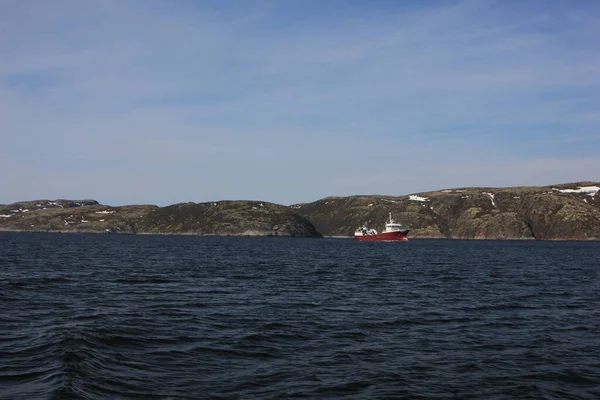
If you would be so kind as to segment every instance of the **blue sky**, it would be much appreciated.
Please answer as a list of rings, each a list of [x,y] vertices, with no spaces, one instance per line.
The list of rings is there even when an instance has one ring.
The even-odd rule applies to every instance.
[[[286,204],[313,201],[329,195],[376,194],[399,195],[453,187],[541,185],[584,180],[600,180],[600,1],[512,1],[264,0],[260,1],[130,0],[2,0],[0,10],[0,203],[46,198],[93,198],[105,204],[166,204],[231,199],[254,199]]]

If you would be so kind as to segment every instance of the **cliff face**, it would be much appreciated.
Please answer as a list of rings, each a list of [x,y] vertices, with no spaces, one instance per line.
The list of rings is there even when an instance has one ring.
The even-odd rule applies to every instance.
[[[141,233],[262,236],[321,236],[309,221],[295,213],[287,207],[265,202],[239,201],[226,201],[196,204],[192,203],[178,204],[161,208],[150,205],[134,205],[118,207],[104,206],[93,200],[74,201],[70,200],[40,201],[21,202],[0,207],[0,230],[11,231],[76,232],[103,233]]]
[[[492,188],[460,188],[395,197],[387,196],[367,196],[329,197],[312,203],[292,205],[293,210],[309,219],[321,233],[327,236],[351,236],[357,227],[364,225],[382,230],[390,211],[395,219],[411,229],[409,237],[420,238],[517,239],[600,240],[600,182],[580,182],[542,187]]]

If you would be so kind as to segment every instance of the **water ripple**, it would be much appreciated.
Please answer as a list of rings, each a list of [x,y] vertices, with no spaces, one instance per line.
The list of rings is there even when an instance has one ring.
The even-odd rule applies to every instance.
[[[68,235],[0,233],[0,398],[55,399],[120,399],[343,398],[550,398],[593,399],[600,397],[600,271],[597,266],[600,243],[509,242],[417,240],[400,244],[369,244],[340,240]]]

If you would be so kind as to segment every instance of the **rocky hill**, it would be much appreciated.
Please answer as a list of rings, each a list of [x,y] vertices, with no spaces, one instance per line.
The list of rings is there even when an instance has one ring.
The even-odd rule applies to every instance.
[[[312,222],[320,233],[327,236],[351,236],[357,227],[364,225],[382,230],[389,212],[393,217],[411,229],[409,237],[416,238],[520,239],[583,240],[600,240],[600,182],[580,182],[541,187],[487,188],[461,188],[421,193],[405,196],[366,196],[328,197],[311,203],[292,205],[292,209]]]
[[[223,201],[204,203],[184,203],[163,207],[148,205],[134,205],[118,207],[102,205],[94,200],[42,200],[0,205],[0,230],[20,231],[126,233],[267,236],[352,236],[355,229],[365,225],[381,231],[390,212],[396,220],[411,228],[409,238],[523,239],[574,240],[600,240],[600,182],[579,182],[541,187],[487,188],[457,188],[400,196],[371,195],[367,196],[329,197],[310,203],[293,205],[289,207],[261,201]]]
[[[151,211],[159,207],[148,205],[134,205],[115,207],[102,205],[94,200],[39,200],[35,201],[20,202],[0,207],[0,230],[17,231],[68,232],[111,233],[136,233],[139,221]]]
[[[118,207],[104,206],[93,200],[38,200],[0,206],[0,230],[16,231],[115,233],[143,233],[176,234],[269,236],[321,236],[310,222],[292,211],[287,207],[266,202],[244,201],[224,201],[208,203],[184,203],[161,208],[150,205],[133,205]]]
[[[140,228],[143,232],[154,233],[169,233],[230,236],[303,236],[308,237],[321,236],[310,222],[285,206],[266,202],[252,201],[220,201],[207,203],[183,203],[157,209],[149,213],[140,223]]]

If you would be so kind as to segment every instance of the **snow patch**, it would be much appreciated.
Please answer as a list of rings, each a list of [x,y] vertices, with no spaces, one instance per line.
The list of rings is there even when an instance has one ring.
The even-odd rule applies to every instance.
[[[111,214],[115,212],[114,210],[105,210],[96,212],[94,213],[98,214]]]
[[[416,201],[420,201],[422,202],[429,201],[429,199],[425,197],[423,197],[416,195],[409,195],[409,200]]]
[[[449,193],[453,192],[453,190],[447,189],[445,190],[440,191],[443,193]]]
[[[584,187],[580,187],[577,189],[558,189],[554,188],[551,190],[555,190],[558,191],[562,193],[583,193],[591,196],[595,196],[600,189],[600,187],[596,186],[582,186]]]
[[[11,215],[0,214],[0,218],[9,218],[13,216]]]
[[[369,203],[371,204],[368,204],[368,208],[369,207],[373,206],[373,203]]]
[[[488,195],[490,197],[492,205],[497,208],[497,206],[494,200],[494,194],[487,192],[483,192],[483,193]]]

